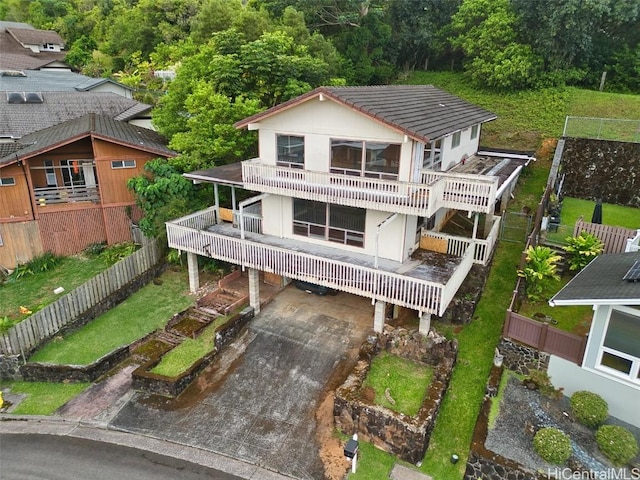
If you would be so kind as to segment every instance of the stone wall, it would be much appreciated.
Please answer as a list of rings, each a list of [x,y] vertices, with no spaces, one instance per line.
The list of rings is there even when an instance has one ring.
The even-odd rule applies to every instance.
[[[176,377],[172,377],[156,374],[150,371],[161,361],[163,354],[170,350],[158,352],[157,356],[144,363],[132,373],[133,389],[170,397],[177,397],[193,382],[198,375],[216,359],[222,348],[235,339],[254,316],[254,311],[253,307],[247,307],[230,319],[216,330],[214,344],[211,351],[196,362],[184,372]]]
[[[456,293],[454,297],[442,316],[439,320],[447,323],[460,324],[464,325],[470,323],[473,317],[477,303],[478,303],[488,276],[490,268],[474,264],[466,279]]]
[[[5,380],[20,380],[21,378],[20,368],[23,361],[22,357],[19,355],[0,355],[0,379]]]
[[[64,382],[92,382],[109,371],[129,356],[130,352],[128,345],[107,354],[89,365],[84,366],[80,365],[62,365],[32,362],[22,365],[20,369],[22,379],[26,381],[53,382],[59,383]]]
[[[334,417],[336,425],[339,429],[348,434],[358,433],[361,440],[367,441],[386,451],[390,452],[411,463],[421,461],[426,451],[442,400],[448,386],[457,354],[457,342],[448,340],[432,332],[426,338],[415,331],[401,328],[394,330],[387,326],[384,331],[376,337],[371,337],[361,346],[360,359],[346,381],[336,390],[334,402]],[[411,417],[375,404],[363,398],[361,394],[362,385],[369,371],[372,359],[382,350],[415,361],[426,363],[434,367],[434,374],[424,401],[417,414]]]
[[[505,368],[524,375],[529,375],[531,370],[538,370],[547,371],[550,355],[534,348],[508,339],[503,338],[499,343],[498,348],[500,352],[504,357],[503,361]]]
[[[606,203],[629,206],[640,207],[640,143],[622,142],[588,139],[566,138],[560,168],[560,179],[564,174],[563,195],[572,197],[593,200],[600,198]]]

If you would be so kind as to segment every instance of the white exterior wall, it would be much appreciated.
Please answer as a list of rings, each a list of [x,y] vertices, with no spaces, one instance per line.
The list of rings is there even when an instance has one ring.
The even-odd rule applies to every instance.
[[[475,139],[471,139],[471,127],[461,131],[460,145],[456,148],[452,148],[452,143],[453,135],[448,135],[443,139],[442,152],[442,170],[446,171],[461,162],[462,158],[467,158],[476,153],[479,145],[480,131],[480,125],[478,128],[478,134]]]
[[[548,373],[553,384],[557,388],[563,387],[565,395],[570,396],[576,391],[587,390],[598,394],[608,403],[610,415],[640,428],[640,415],[638,415],[638,405],[640,405],[640,389],[624,384],[605,376],[600,372],[580,367],[574,363],[551,354],[548,369]]]
[[[364,248],[346,245],[314,238],[296,235],[293,234],[293,203],[290,197],[271,195],[262,200],[263,230],[264,234],[276,236],[282,238],[291,238],[313,244],[374,256],[376,252],[376,240],[377,226],[391,215],[387,212],[368,210],[366,216]],[[408,217],[413,218],[413,229],[408,238],[405,238],[405,225],[407,221],[407,216],[400,215],[381,230],[378,240],[378,257],[402,262],[406,256],[405,249],[411,239],[409,248],[413,247],[413,238],[415,234],[415,217]]]
[[[102,92],[110,93],[114,93],[123,97],[128,98],[132,98],[132,91],[128,89],[110,82],[105,82],[95,87],[90,89],[90,91],[95,92],[104,93]]]
[[[276,165],[276,134],[305,136],[305,170],[328,172],[330,167],[330,149],[331,139],[348,139],[401,144],[399,174],[399,181],[410,181],[413,141],[409,138],[406,142],[404,135],[349,108],[327,99],[323,101],[313,99],[274,115],[259,122],[259,156],[263,162]]]

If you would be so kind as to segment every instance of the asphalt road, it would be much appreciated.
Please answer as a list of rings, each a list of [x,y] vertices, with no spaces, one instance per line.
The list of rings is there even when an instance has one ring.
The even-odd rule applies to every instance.
[[[133,448],[74,437],[31,434],[1,434],[0,439],[0,478],[4,480],[132,480],[202,480],[206,479],[221,480],[241,480],[239,477],[181,460]]]

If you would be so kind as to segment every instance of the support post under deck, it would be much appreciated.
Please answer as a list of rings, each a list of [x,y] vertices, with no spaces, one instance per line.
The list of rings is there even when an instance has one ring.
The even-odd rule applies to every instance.
[[[187,252],[188,273],[189,279],[189,285],[191,293],[196,293],[199,288],[199,276],[198,267],[197,254],[189,252]]]
[[[257,314],[260,312],[260,303],[259,280],[259,270],[252,268],[248,268],[249,288],[249,296],[250,306],[254,308],[254,313]]]
[[[374,331],[379,333],[383,332],[386,309],[386,302],[380,301],[376,301],[374,309]]]

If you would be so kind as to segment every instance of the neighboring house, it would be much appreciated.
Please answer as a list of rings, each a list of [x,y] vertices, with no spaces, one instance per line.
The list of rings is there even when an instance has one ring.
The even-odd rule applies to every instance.
[[[497,116],[432,86],[322,87],[237,123],[236,127],[259,131],[259,158],[184,175],[193,181],[214,183],[215,206],[167,224],[169,246],[188,253],[191,289],[198,288],[197,255],[214,258],[249,268],[251,305],[259,310],[259,271],[280,282],[300,280],[371,298],[375,306],[374,330],[381,331],[386,317],[395,316],[401,306],[415,311],[420,318],[420,331],[428,331],[431,315],[442,315],[474,263],[487,264],[498,234],[500,217],[494,215],[501,197],[508,198],[523,166],[532,158],[525,155],[478,152],[481,125]],[[467,236],[454,236],[439,232],[457,211],[470,223]],[[220,208],[219,187],[231,187],[231,209]],[[236,204],[236,188],[261,193]]]
[[[66,54],[64,50],[65,44],[64,40],[54,31],[40,30],[34,28],[30,25],[22,23],[0,21],[0,70],[5,70],[70,69],[64,61]]]
[[[602,254],[595,259],[577,275],[548,302],[553,306],[574,305],[593,305],[594,313],[582,364],[578,365],[554,355],[550,357],[548,372],[554,385],[568,395],[580,390],[589,390],[602,396],[607,401],[611,415],[640,428],[640,416],[637,409],[640,404],[640,252]]]
[[[19,92],[0,92],[0,141],[13,141],[26,135],[79,117],[91,113],[108,116],[113,119],[149,128],[151,106],[117,94],[108,92],[38,91]]]
[[[93,78],[69,71],[33,70],[0,70],[0,92],[83,92],[106,93],[114,93],[129,99],[133,98],[133,89],[127,86],[107,78]]]
[[[127,188],[127,180],[142,173],[145,163],[152,159],[173,157],[176,153],[166,148],[164,140],[158,133],[102,115],[88,114],[24,136],[16,143],[0,144],[0,255],[0,266],[12,268],[45,251],[63,255],[78,253],[92,243],[103,242],[110,244],[131,240],[131,221],[139,219],[140,213],[135,206],[134,196]]]

